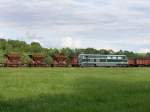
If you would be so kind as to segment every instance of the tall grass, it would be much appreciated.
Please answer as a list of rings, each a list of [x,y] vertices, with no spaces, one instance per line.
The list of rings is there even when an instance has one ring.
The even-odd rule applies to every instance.
[[[1,68],[0,71],[0,112],[149,112],[150,108],[150,68]]]

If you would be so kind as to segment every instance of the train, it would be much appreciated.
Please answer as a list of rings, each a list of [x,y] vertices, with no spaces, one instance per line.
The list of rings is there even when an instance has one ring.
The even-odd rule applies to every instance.
[[[80,54],[77,56],[75,56],[69,57],[71,61],[68,65],[68,62],[67,57],[62,53],[57,54],[53,56],[53,62],[50,64],[45,63],[45,58],[43,55],[35,54],[29,55],[30,59],[31,59],[29,62],[25,63],[24,64],[21,60],[21,56],[15,53],[10,53],[12,54],[6,54],[4,55],[5,59],[4,62],[0,64],[1,67],[70,67],[68,66],[75,67],[146,67],[150,66],[150,58],[129,58],[125,55],[111,55],[93,54]]]

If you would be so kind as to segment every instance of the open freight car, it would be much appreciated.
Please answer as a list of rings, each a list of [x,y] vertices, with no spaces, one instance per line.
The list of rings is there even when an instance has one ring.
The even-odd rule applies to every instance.
[[[46,67],[47,65],[44,61],[45,57],[43,55],[37,54],[32,54],[34,55],[29,55],[29,56],[31,59],[30,63],[29,61],[29,66],[32,67]]]
[[[53,64],[50,66],[55,67],[66,67],[67,65],[67,57],[62,53],[58,54],[56,54],[53,58]]]
[[[128,59],[128,64],[129,66],[140,67],[150,66],[150,58],[136,58],[134,59]]]
[[[11,54],[5,54],[4,57],[5,55],[5,59],[4,66],[7,67],[18,67],[22,65],[21,60],[21,56],[19,54],[13,53],[9,53]]]
[[[78,61],[78,57],[77,56],[73,56],[72,58],[71,56],[71,66],[74,67],[79,67]]]

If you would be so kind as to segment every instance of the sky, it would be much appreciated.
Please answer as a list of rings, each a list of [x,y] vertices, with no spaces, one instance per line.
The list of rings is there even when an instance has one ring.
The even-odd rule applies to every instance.
[[[92,47],[98,49],[100,49],[127,50],[138,52],[150,52],[150,0],[0,0],[0,38],[19,40],[23,40],[29,43],[33,41],[38,42],[44,47],[61,48],[61,47],[82,48]]]

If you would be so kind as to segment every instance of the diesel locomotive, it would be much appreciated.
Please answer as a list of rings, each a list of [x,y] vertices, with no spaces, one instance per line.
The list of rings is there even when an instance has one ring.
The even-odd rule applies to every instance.
[[[78,62],[79,66],[83,67],[87,66],[100,67],[108,67],[106,66],[110,67],[109,66],[113,67],[118,66],[127,66],[128,64],[128,59],[126,55],[109,55],[93,54],[80,54],[78,57]]]

